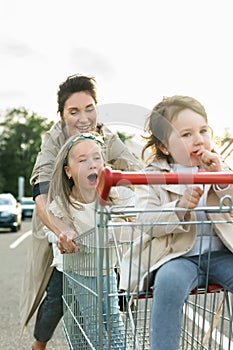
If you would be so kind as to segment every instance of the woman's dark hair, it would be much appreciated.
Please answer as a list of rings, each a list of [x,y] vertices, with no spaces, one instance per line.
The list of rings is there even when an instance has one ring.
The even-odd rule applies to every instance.
[[[74,74],[76,75],[69,76],[64,82],[59,85],[59,88],[57,94],[57,98],[58,108],[57,112],[62,116],[63,115],[64,107],[65,103],[70,96],[74,93],[79,92],[85,92],[89,94],[94,100],[97,105],[96,86],[96,82],[93,76],[86,76],[79,74]]]

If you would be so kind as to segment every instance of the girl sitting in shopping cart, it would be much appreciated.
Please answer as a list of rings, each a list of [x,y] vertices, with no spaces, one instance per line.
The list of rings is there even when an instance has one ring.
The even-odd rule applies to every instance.
[[[149,185],[137,186],[136,190],[137,198],[135,207],[140,211],[137,217],[137,221],[145,224],[144,228],[147,239],[141,246],[145,250],[135,249],[125,255],[122,263],[121,288],[128,290],[129,272],[131,277],[131,290],[137,289],[137,281],[136,264],[141,273],[140,283],[143,287],[142,277],[148,276],[149,270],[153,288],[153,298],[150,322],[150,345],[152,350],[179,350],[183,306],[193,288],[209,284],[218,284],[233,293],[233,227],[230,213],[220,213],[214,214],[201,211],[194,213],[195,208],[206,206],[218,206],[220,200],[224,195],[233,196],[233,186],[226,184],[202,185],[188,185],[183,184],[169,185],[165,183],[161,185]],[[229,170],[222,162],[218,154],[212,150],[211,139],[211,132],[204,107],[194,98],[186,96],[164,97],[161,102],[155,105],[146,122],[146,143],[143,150],[143,158],[150,151],[145,171],[149,173],[195,173],[200,170],[210,172],[224,172]],[[203,222],[217,218],[226,224],[205,224],[204,228],[198,225],[188,225],[189,221]],[[143,267],[143,263],[150,255],[150,267]],[[134,256],[130,257],[131,252],[142,255],[140,259]],[[133,245],[142,244],[142,239]],[[148,209],[159,209],[154,212]],[[152,223],[151,228],[147,223]]]
[[[48,196],[49,207],[48,212],[52,212],[56,216],[63,219],[67,223],[74,227],[77,232],[78,237],[87,232],[93,229],[93,235],[84,234],[81,240],[74,240],[78,243],[76,249],[77,255],[74,254],[72,258],[74,268],[70,272],[70,281],[68,287],[76,298],[75,302],[78,302],[78,314],[73,316],[73,326],[69,330],[75,329],[75,318],[81,317],[84,322],[78,325],[82,328],[82,340],[78,339],[78,334],[67,334],[69,340],[75,348],[81,348],[85,350],[83,334],[85,334],[86,340],[92,344],[97,349],[99,349],[99,329],[103,326],[103,339],[104,349],[125,349],[129,349],[126,341],[124,325],[119,310],[117,291],[117,278],[112,265],[110,271],[110,276],[103,275],[102,281],[103,285],[103,293],[100,297],[103,304],[103,312],[110,308],[108,311],[109,319],[104,321],[104,325],[99,325],[97,317],[97,299],[95,296],[97,292],[97,270],[96,261],[91,256],[95,251],[95,241],[94,237],[95,225],[96,188],[98,181],[98,175],[99,171],[104,165],[104,161],[102,155],[102,147],[105,145],[102,139],[97,133],[86,133],[71,137],[61,149],[57,157]],[[57,244],[57,239],[53,232],[45,228],[49,240],[53,245],[53,249],[54,257],[52,266],[55,266],[58,270],[63,271],[64,264],[63,253],[75,253],[66,249],[59,251]],[[132,205],[133,197],[133,192],[128,188],[129,192],[124,191],[120,199],[117,192],[112,193],[112,203],[127,203]],[[108,287],[108,293],[112,293],[111,299],[106,297]],[[110,323],[111,327],[108,331],[107,320]],[[78,279],[77,284],[71,282],[75,279]]]

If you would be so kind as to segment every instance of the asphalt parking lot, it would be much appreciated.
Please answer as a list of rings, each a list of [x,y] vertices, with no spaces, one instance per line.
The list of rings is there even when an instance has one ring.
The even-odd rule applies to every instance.
[[[20,337],[19,301],[21,289],[22,272],[25,266],[25,259],[28,246],[28,237],[30,234],[31,224],[31,220],[27,218],[22,224],[21,230],[16,233],[1,229],[0,232],[0,244],[1,248],[0,261],[0,282],[1,280],[0,297],[1,314],[0,321],[0,350],[30,350],[33,340],[33,329],[35,317],[32,319],[29,324],[22,337]],[[48,350],[69,350],[63,331],[61,322],[56,330],[54,335],[47,347]]]

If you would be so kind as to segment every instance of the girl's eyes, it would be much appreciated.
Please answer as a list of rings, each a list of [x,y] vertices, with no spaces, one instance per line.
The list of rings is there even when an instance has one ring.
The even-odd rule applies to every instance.
[[[189,132],[187,132],[181,135],[183,137],[190,137],[191,135],[191,133]]]
[[[79,161],[80,163],[88,161],[88,159],[86,158],[81,159]],[[95,156],[93,159],[99,161],[97,160],[101,160],[101,156]]]
[[[188,137],[192,136],[192,133],[191,132],[187,132],[181,135],[183,137]],[[201,134],[204,134],[209,132],[209,130],[207,129],[202,129],[198,132]]]
[[[204,129],[200,130],[200,133],[205,134],[203,133],[208,133],[210,131],[207,129]]]

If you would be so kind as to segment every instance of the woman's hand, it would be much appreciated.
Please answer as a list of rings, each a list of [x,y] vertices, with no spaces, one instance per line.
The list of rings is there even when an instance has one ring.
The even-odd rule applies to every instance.
[[[57,244],[57,245],[59,249],[62,254],[67,253],[74,253],[76,248],[76,244],[73,240],[76,236],[77,238],[77,232],[73,231],[64,231],[66,232],[61,232],[58,237]]]

